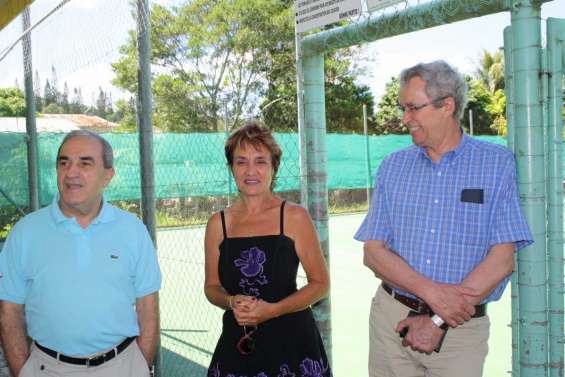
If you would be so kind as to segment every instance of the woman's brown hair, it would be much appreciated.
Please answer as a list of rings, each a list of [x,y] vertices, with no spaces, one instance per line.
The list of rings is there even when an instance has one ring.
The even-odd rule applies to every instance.
[[[263,146],[270,152],[273,171],[273,175],[269,190],[273,191],[275,185],[276,177],[280,163],[282,152],[280,148],[269,129],[258,122],[254,122],[252,121],[244,124],[233,131],[230,135],[225,144],[225,153],[226,159],[230,168],[233,168],[233,161],[235,149],[243,144],[249,144],[256,148]]]

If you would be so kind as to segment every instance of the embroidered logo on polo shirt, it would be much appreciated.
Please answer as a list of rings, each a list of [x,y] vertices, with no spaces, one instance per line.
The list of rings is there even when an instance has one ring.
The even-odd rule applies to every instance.
[[[0,271],[0,278],[3,278],[3,275]]]
[[[118,255],[112,254],[110,256],[111,259],[117,259],[120,257]]]

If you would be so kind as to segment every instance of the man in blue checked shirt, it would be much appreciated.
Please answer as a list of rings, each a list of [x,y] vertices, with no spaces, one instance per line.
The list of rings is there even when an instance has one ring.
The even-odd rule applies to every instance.
[[[419,64],[403,71],[400,78],[399,107],[403,114],[402,120],[410,132],[414,145],[389,155],[380,166],[369,212],[355,236],[357,240],[364,241],[364,263],[383,281],[373,300],[370,317],[370,339],[369,376],[403,377],[412,376],[477,377],[482,375],[483,364],[488,351],[489,321],[486,311],[487,304],[500,298],[514,268],[514,252],[532,243],[532,237],[520,208],[514,157],[509,150],[501,146],[473,139],[462,132],[459,122],[466,104],[466,84],[462,75],[442,60],[425,64]]]

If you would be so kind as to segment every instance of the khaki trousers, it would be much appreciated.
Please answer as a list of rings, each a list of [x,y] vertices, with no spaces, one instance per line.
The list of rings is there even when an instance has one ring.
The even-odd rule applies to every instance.
[[[369,377],[481,377],[484,363],[488,350],[488,342],[490,322],[488,316],[473,319],[454,329],[450,328],[447,333],[440,352],[429,355],[414,351],[410,348],[402,346],[400,337],[394,330],[398,322],[406,317],[411,310],[393,298],[380,286],[372,302],[369,324],[369,335],[370,339],[369,354]]]
[[[40,350],[33,344],[32,345],[30,356],[24,365],[18,377],[60,377],[64,376],[75,377],[149,377],[150,372],[145,359],[138,346],[135,340],[128,347],[113,359],[100,365],[92,367],[71,364],[59,361]]]

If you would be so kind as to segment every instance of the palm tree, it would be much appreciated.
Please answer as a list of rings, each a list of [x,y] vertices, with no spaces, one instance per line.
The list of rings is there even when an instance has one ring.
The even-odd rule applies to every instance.
[[[490,93],[494,93],[499,89],[504,89],[504,56],[502,50],[498,50],[493,54],[483,49],[483,54],[479,61],[477,69],[475,72],[475,77],[488,89]]]

